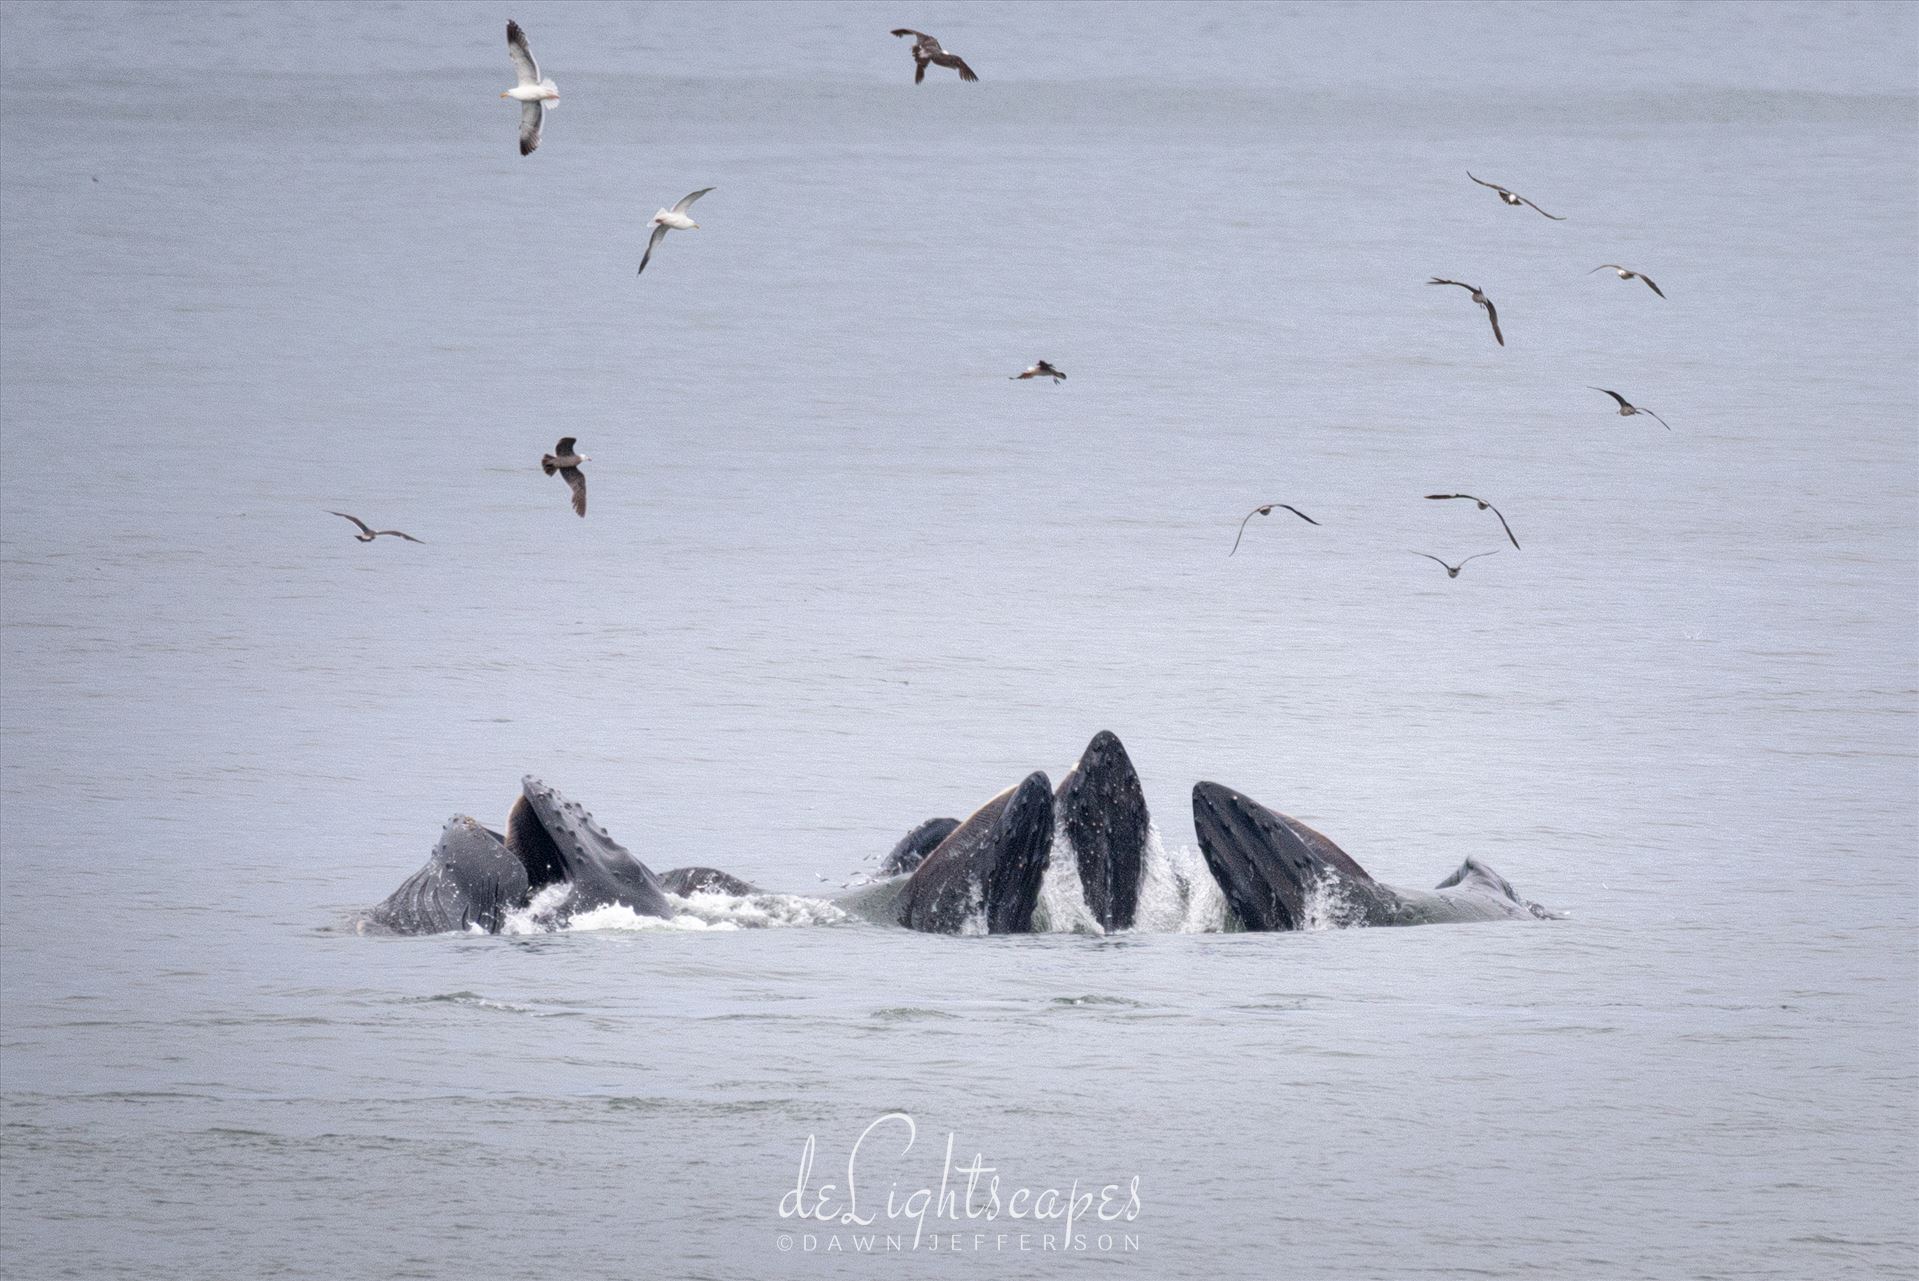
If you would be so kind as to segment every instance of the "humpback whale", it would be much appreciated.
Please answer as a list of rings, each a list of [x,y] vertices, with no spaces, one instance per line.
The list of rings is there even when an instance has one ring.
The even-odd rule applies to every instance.
[[[905,834],[879,864],[879,876],[886,877],[909,873],[915,870],[942,841],[961,825],[957,818],[937,817],[926,820]]]
[[[1302,930],[1319,921],[1339,925],[1400,925],[1530,918],[1551,919],[1557,914],[1518,896],[1507,881],[1485,864],[1471,857],[1433,891],[1392,887],[1375,879],[1327,837],[1298,820],[1279,813],[1219,784],[1201,781],[1193,789],[1194,822],[1204,858],[1238,921],[1249,931]]]
[[[701,866],[672,869],[658,875],[663,887],[670,893],[684,897],[696,893],[711,893],[735,896],[745,896],[763,892],[758,887],[735,876],[715,868]]]
[[[1036,772],[989,800],[948,834],[911,872],[864,887],[838,900],[839,906],[869,919],[931,933],[1028,933],[1054,839],[1051,783],[1043,772]]]
[[[524,865],[509,851],[502,836],[469,817],[460,814],[448,820],[425,866],[406,880],[386,900],[368,912],[361,923],[389,933],[428,934],[476,928],[489,933],[499,932],[507,913],[525,904],[529,894],[529,879]]]
[[[1047,827],[1047,841],[1060,836],[1070,846],[1086,906],[1103,930],[1128,929],[1134,924],[1150,822],[1138,776],[1118,737],[1101,730],[1052,794],[1049,821],[1042,825],[1037,810],[1019,817],[1031,830],[1011,832],[993,827],[1007,798],[1047,779],[1042,772],[1031,776],[1020,786],[996,797],[963,824],[948,818],[928,819],[905,835],[881,863],[879,875],[894,879],[857,892],[841,905],[878,920],[898,916],[900,924],[937,933],[967,929],[968,913],[956,908],[970,902],[973,917],[983,908],[988,932],[1031,932],[1031,903],[1021,909],[1028,875],[1033,877],[1033,904],[1051,854],[1033,858],[1040,826]],[[995,897],[995,885],[1013,886],[1010,896]],[[908,874],[920,882],[909,894]],[[963,832],[968,853],[958,853]],[[923,871],[937,860],[941,867]]]
[[[499,933],[509,912],[526,907],[534,895],[557,884],[568,888],[553,914],[557,923],[604,906],[622,905],[641,915],[668,917],[673,915],[659,878],[615,840],[584,810],[533,776],[527,776],[510,812],[504,837],[465,815],[448,821],[426,865],[359,920],[360,927],[409,935],[476,928]]]

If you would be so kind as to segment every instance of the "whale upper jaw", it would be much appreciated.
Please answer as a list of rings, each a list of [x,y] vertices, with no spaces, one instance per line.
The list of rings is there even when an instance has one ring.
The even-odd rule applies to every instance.
[[[1055,796],[1057,829],[1073,850],[1085,903],[1101,927],[1108,932],[1133,927],[1151,821],[1138,775],[1119,738],[1104,729],[1094,736],[1077,764],[1062,781]]]

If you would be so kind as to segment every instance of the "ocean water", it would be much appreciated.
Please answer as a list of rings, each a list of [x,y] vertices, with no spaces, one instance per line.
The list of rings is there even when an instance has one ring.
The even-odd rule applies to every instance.
[[[0,6],[0,1269],[10,1277],[1029,1276],[1095,1266],[1150,1278],[1820,1278],[1919,1274],[1919,673],[1919,23],[1911,6],[517,5]],[[823,899],[925,816],[960,815],[1036,767],[1058,779],[1097,729],[1119,733],[1142,774],[1166,872],[1197,867],[1189,788],[1210,778],[1314,824],[1385,881],[1428,886],[1476,855],[1566,920],[1253,936],[1161,900],[1150,930],[950,939],[844,921]],[[717,864],[786,896],[694,905],[668,928],[608,915],[565,932],[379,940],[346,927],[421,864],[449,813],[499,823],[526,772],[577,798],[652,867]],[[512,15],[563,94],[536,155],[518,157],[501,26]],[[900,23],[930,29],[981,74],[913,83]],[[587,520],[536,463],[565,434],[591,455]],[[1435,564],[1503,546],[1492,513],[1420,496],[1460,490],[1496,501],[1521,542],[1449,579]],[[969,1165],[1006,1199],[992,1217],[936,1210]],[[651,211],[714,189],[636,278]],[[1463,291],[1425,286],[1432,275],[1479,283],[1499,306],[1503,349]],[[426,540],[358,545],[333,507]],[[1566,218],[1503,207],[1467,170]],[[1603,261],[1645,270],[1667,297],[1600,272]],[[1617,416],[1608,386],[1670,422]],[[1007,381],[1044,357],[1067,383]]]

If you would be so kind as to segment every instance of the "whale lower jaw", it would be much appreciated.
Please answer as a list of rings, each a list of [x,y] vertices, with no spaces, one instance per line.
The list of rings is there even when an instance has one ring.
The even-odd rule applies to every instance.
[[[897,896],[897,923],[922,932],[1007,934],[1029,932],[1053,841],[1053,798],[1047,775],[1037,772],[990,800],[945,838],[906,879]]]

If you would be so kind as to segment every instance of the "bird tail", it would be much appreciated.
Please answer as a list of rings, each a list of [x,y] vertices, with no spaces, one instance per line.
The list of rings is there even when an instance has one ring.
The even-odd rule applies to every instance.
[[[552,99],[544,101],[543,105],[546,110],[550,111],[556,109],[558,104],[558,95],[557,85],[549,78],[544,78],[540,84],[540,88],[548,91],[556,96]]]
[[[558,469],[555,458],[550,454],[543,457],[541,464],[544,474],[551,477]]]

